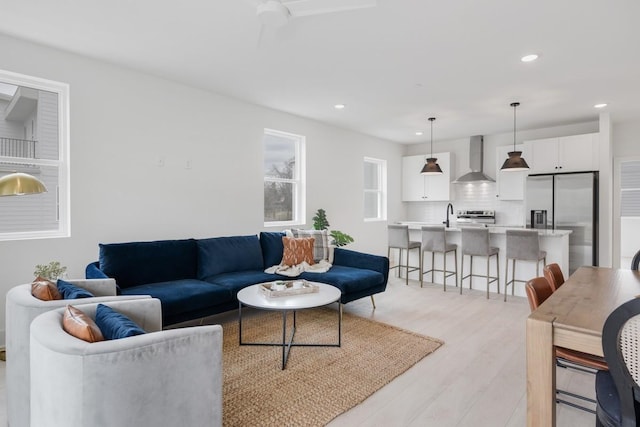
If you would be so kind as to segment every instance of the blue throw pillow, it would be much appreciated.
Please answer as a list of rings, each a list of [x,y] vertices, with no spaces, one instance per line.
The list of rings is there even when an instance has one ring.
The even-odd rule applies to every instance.
[[[283,232],[260,232],[260,242],[264,263],[264,268],[268,268],[277,265],[279,265],[283,257],[284,247],[282,239],[286,234]]]
[[[105,339],[108,340],[124,338],[144,334],[146,332],[130,319],[124,315],[103,304],[98,304],[96,311],[95,321]]]
[[[56,285],[59,292],[63,299],[71,299],[90,298],[95,296],[88,291],[82,288],[76,286],[70,283],[60,279],[58,279]]]

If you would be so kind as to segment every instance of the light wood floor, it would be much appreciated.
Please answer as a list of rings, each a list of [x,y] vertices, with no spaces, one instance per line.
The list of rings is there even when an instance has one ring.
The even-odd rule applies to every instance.
[[[404,281],[392,277],[386,292],[375,296],[377,308],[373,311],[369,297],[344,305],[345,311],[419,333],[442,339],[446,344],[351,410],[341,415],[330,423],[330,427],[355,426],[462,426],[521,427],[526,425],[525,332],[525,320],[530,311],[526,299],[511,296],[506,304],[494,293],[487,301],[484,292],[465,289],[462,297],[454,286],[444,293],[441,285],[426,284],[422,289],[417,281],[409,281],[409,286],[405,286]],[[558,369],[558,387],[593,397],[593,375]],[[595,416],[564,405],[557,405],[557,425],[562,427],[591,426],[595,424]],[[5,363],[0,361],[0,426],[6,425]],[[223,314],[226,319],[234,313]]]

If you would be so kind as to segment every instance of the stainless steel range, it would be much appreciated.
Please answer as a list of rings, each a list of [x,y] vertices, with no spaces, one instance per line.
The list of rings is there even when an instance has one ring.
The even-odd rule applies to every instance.
[[[476,224],[480,225],[487,224],[495,224],[495,210],[457,210],[457,224],[468,225]]]

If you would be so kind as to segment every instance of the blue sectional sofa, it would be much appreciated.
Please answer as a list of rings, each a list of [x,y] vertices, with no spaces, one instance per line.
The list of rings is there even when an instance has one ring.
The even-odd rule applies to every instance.
[[[238,308],[236,294],[242,288],[257,283],[290,278],[263,272],[267,268],[280,263],[283,253],[282,232],[263,232],[257,235],[210,238],[105,244],[99,244],[99,260],[88,265],[86,271],[86,278],[115,278],[120,295],[150,295],[161,300],[164,326],[211,315]],[[303,273],[299,278],[330,284],[339,288],[342,293],[341,302],[344,303],[385,291],[388,278],[389,266],[388,258],[344,249],[335,248],[332,268],[324,273]]]

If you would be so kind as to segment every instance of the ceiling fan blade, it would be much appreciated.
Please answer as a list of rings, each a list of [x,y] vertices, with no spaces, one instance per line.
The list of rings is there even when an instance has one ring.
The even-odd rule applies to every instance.
[[[377,6],[377,0],[291,0],[289,1],[282,1],[282,4],[288,8],[292,16],[297,17],[344,11],[365,8],[373,7]]]

